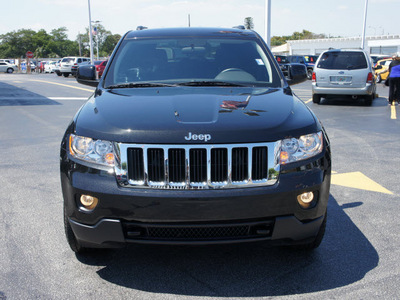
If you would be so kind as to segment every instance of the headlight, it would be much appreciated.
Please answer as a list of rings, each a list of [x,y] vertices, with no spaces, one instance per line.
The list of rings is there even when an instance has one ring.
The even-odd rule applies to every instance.
[[[89,162],[109,166],[114,166],[114,154],[113,147],[112,143],[108,141],[98,140],[94,140],[90,138],[75,135],[71,133],[69,140],[69,152],[73,157]]]
[[[322,132],[318,132],[313,134],[305,135],[298,138],[294,138],[286,139],[282,140],[281,145],[280,164],[286,164],[288,163],[306,159],[316,155],[322,152],[323,145]]]

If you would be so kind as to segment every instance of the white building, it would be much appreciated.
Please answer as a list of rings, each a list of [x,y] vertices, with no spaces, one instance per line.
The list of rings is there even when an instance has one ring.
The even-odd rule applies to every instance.
[[[287,40],[287,51],[282,51],[283,47],[279,46],[271,49],[274,54],[304,55],[313,54],[317,55],[330,48],[360,49],[361,45],[361,37],[350,37],[346,38],[332,38],[320,39],[298,40]],[[386,54],[391,55],[397,52],[400,52],[400,35],[383,35],[381,36],[374,36],[366,37],[365,44],[365,49],[371,54]]]

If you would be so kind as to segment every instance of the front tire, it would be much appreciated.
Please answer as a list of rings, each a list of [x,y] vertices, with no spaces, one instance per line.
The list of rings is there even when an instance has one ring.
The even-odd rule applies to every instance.
[[[8,68],[7,70],[7,74],[8,73],[10,74],[14,72],[14,69],[12,68]]]
[[[321,98],[321,96],[317,94],[313,94],[312,98],[313,102],[313,103],[320,104]]]
[[[82,253],[84,253],[86,249],[80,245],[80,244],[77,240],[72,230],[72,228],[69,222],[64,208],[64,225],[66,237],[68,243],[72,251],[79,254]]]
[[[316,236],[314,240],[313,241],[306,244],[292,246],[297,249],[302,250],[310,251],[315,249],[318,248],[321,243],[325,233],[326,228],[327,216],[327,212],[325,212],[324,219]]]

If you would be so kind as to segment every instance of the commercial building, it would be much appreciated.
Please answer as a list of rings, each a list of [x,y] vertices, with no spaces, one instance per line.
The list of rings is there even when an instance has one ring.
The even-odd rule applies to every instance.
[[[275,54],[300,55],[313,54],[317,55],[330,48],[335,48],[358,49],[361,47],[361,37],[348,37],[346,38],[331,38],[319,39],[297,40],[288,40],[287,44],[272,48],[272,52]],[[366,37],[365,44],[365,49],[371,54],[386,54],[390,55],[400,51],[400,35],[384,35],[380,36],[372,36]]]

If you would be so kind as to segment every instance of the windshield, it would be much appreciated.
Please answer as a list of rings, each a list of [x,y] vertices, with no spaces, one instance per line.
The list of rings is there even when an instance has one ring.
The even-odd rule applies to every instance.
[[[336,51],[331,51],[323,53],[318,63],[318,68],[325,69],[364,69],[368,67],[367,63],[366,58],[363,52],[354,52],[346,51],[342,52]]]
[[[70,63],[74,61],[74,58],[63,58],[61,62],[63,62]]]
[[[105,87],[115,87],[120,85],[124,87],[131,87],[135,84],[146,83],[146,87],[150,83],[181,84],[194,83],[207,85],[219,83],[232,83],[249,86],[279,86],[281,82],[279,76],[264,51],[256,41],[247,39],[210,38],[202,37],[192,38],[178,38],[152,39],[148,38],[124,40],[112,62],[105,78]]]

